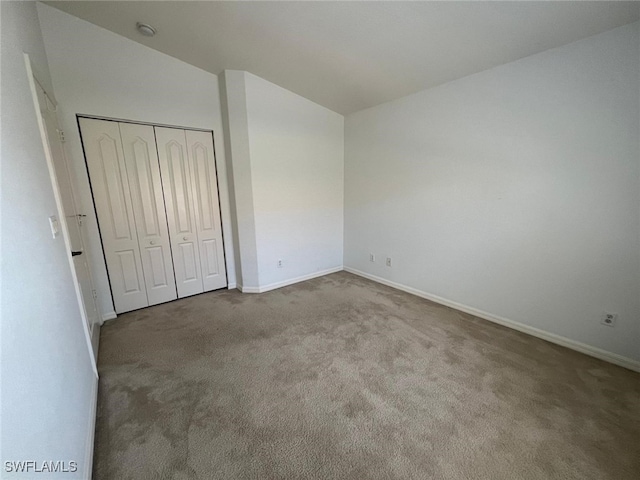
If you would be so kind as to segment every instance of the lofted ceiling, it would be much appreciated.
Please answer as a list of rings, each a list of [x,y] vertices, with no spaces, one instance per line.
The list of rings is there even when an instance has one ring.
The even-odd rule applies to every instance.
[[[343,115],[391,100],[626,24],[640,19],[640,3],[612,1],[594,2],[517,1],[425,2],[345,2],[339,1],[317,2],[124,1],[48,1],[47,4],[215,74],[227,69],[249,71]],[[156,37],[144,37],[135,30],[136,22],[149,23],[157,29]]]

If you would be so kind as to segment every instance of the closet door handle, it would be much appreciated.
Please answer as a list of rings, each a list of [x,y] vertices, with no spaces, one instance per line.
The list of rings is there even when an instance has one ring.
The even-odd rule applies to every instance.
[[[185,235],[183,238],[184,241],[187,241],[188,239],[187,235],[186,237]]]
[[[155,245],[155,241],[151,240],[150,243],[150,245]]]

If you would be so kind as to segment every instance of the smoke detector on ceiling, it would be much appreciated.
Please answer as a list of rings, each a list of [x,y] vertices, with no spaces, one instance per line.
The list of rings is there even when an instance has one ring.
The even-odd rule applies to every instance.
[[[150,25],[138,22],[136,25],[136,27],[139,33],[143,35],[149,37],[153,37],[156,33],[156,29],[151,26]]]

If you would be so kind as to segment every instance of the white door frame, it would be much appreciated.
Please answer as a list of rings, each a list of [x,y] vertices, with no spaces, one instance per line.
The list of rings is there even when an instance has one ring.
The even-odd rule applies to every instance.
[[[44,120],[40,111],[39,103],[36,85],[36,79],[34,75],[29,55],[24,52],[24,58],[28,82],[34,104],[38,126],[40,134],[55,200],[58,214],[58,220],[64,241],[66,253],[72,277],[82,323],[82,327],[85,335],[85,340],[95,376],[98,377],[97,366],[91,339],[91,332],[88,325],[86,311],[71,252],[71,245],[66,218],[59,189],[58,182],[50,148],[48,142]]]
[[[84,236],[85,231],[83,219],[84,215],[80,215],[76,199],[75,190],[70,172],[64,145],[64,134],[59,127],[59,121],[56,114],[58,109],[55,100],[42,86],[35,77],[39,105],[47,135],[48,143],[57,176],[59,190],[66,219],[72,250],[73,261],[81,290],[89,329],[91,331],[94,350],[97,354],[98,329],[94,327],[97,322],[101,324],[96,303],[96,292],[94,288],[91,273],[86,260],[87,256],[82,254],[87,251]]]

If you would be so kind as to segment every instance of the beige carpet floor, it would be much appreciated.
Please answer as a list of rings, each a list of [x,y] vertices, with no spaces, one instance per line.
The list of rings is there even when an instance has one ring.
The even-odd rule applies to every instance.
[[[227,291],[213,292],[126,314],[102,328],[99,359],[100,384],[94,467],[95,479],[492,479],[640,479],[640,375],[526,335],[343,272],[258,295]]]

